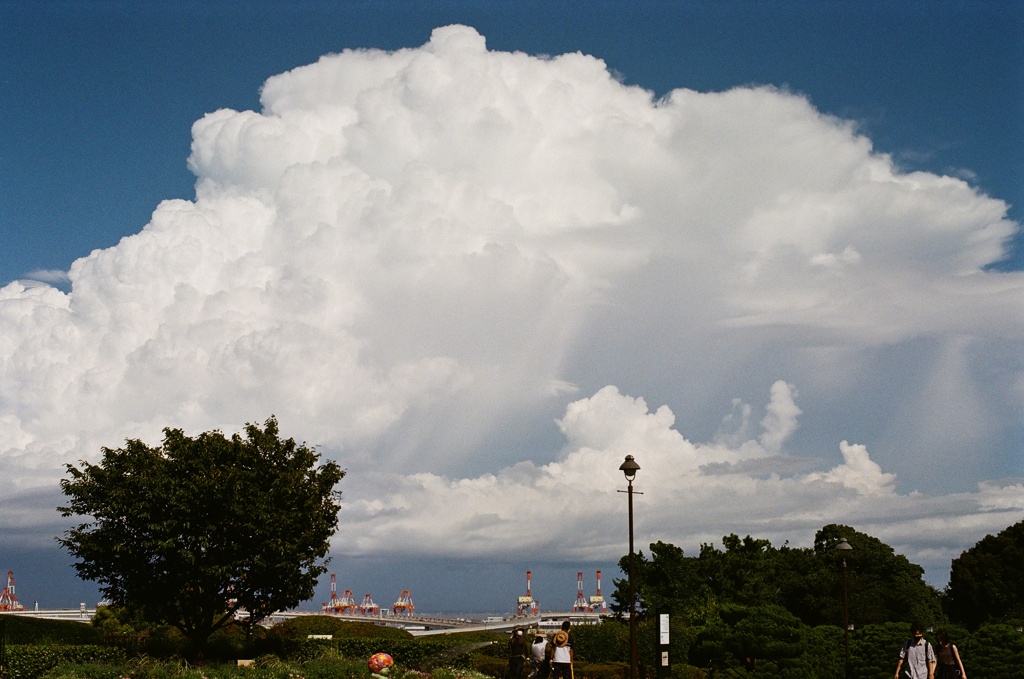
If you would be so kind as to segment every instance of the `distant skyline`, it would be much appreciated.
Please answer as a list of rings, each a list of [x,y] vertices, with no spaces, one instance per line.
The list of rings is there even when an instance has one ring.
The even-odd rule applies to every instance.
[[[422,611],[510,611],[532,569],[535,595],[546,610],[572,605],[578,570],[592,595],[597,568],[607,597],[626,546],[620,462],[627,452],[639,461],[638,548],[658,539],[694,550],[732,532],[805,547],[824,524],[843,523],[876,536],[925,567],[929,582],[944,585],[951,557],[1024,516],[1024,173],[1024,4],[1013,2],[403,2],[0,2],[0,242],[0,452],[7,480],[0,494],[0,572],[14,568],[23,604],[78,606],[95,588],[77,581],[54,542],[62,467],[135,436],[157,444],[163,426],[231,431],[276,414],[283,434],[308,442],[348,470],[332,564],[339,586],[387,605],[406,587]],[[330,595],[325,575],[313,607]]]

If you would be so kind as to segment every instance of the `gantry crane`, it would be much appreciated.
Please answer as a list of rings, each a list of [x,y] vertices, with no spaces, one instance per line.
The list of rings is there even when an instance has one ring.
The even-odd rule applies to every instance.
[[[15,591],[15,582],[12,569],[7,572],[7,585],[0,593],[0,611],[17,611],[24,610],[24,606],[19,603]]]
[[[395,615],[413,616],[415,608],[412,600],[410,590],[406,589],[401,591],[401,593],[398,599],[394,604],[392,610]]]
[[[583,584],[583,572],[578,572],[577,583],[577,596],[572,608],[573,612],[581,612],[588,613],[593,611],[584,595]]]
[[[596,570],[596,576],[597,588],[596,595],[589,597],[589,602],[591,611],[596,611],[599,609],[602,614],[607,614],[607,606],[601,592],[601,570]]]
[[[526,615],[535,615],[539,614],[539,603],[532,598],[531,591],[531,570],[526,570],[526,595],[518,597],[517,604],[517,615],[521,616]]]
[[[358,607],[360,612],[364,615],[380,616],[380,606],[373,601],[370,593],[366,593],[362,602]]]
[[[331,598],[329,602],[322,604],[322,611],[326,613],[341,614],[355,614],[360,611],[354,600],[352,590],[346,589],[340,599],[337,594],[336,575],[331,573]]]

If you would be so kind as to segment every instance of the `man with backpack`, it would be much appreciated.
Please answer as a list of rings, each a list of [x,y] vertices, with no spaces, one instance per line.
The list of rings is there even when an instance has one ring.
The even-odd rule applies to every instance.
[[[932,645],[923,638],[923,628],[919,623],[915,623],[911,626],[912,638],[903,644],[895,674],[896,679],[934,679],[934,672],[936,665],[936,658]]]

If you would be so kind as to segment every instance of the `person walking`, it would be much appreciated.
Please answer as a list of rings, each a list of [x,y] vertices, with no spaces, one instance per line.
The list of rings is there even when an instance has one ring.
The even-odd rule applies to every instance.
[[[937,646],[936,655],[937,659],[935,679],[968,679],[957,647],[950,640],[948,633],[945,629],[941,629],[936,633]]]
[[[550,646],[545,635],[542,631],[537,630],[533,644],[531,646],[531,677],[538,679],[547,679],[550,672]]]
[[[569,621],[564,621],[559,631],[555,633],[552,641],[553,645],[551,661],[551,679],[573,679],[573,665],[574,657],[573,640],[569,631],[570,625]]]
[[[896,679],[935,679],[934,675],[936,660],[934,651],[930,643],[923,638],[923,628],[918,622],[911,625],[912,638],[903,644],[895,674]],[[901,668],[904,672],[901,676]]]

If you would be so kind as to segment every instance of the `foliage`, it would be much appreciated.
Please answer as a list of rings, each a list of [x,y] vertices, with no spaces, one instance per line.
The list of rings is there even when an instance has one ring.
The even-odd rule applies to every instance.
[[[968,676],[990,679],[1012,679],[1019,678],[1024,667],[1024,633],[1018,630],[1019,624],[992,624],[984,626],[969,636],[959,637],[962,641],[956,636],[951,637],[953,642],[958,648]]]
[[[952,561],[950,579],[944,598],[944,606],[953,621],[960,623],[973,630],[985,623],[1005,621],[1012,618],[1024,618],[1024,587],[1020,587],[1024,579],[1024,519],[995,535],[988,535],[971,548]]]
[[[457,635],[441,635],[418,639],[412,637],[407,632],[381,627],[376,628],[384,634],[376,637],[364,636],[339,636],[332,639],[315,639],[299,638],[294,629],[285,635],[275,637],[270,635],[256,644],[256,655],[271,654],[295,662],[306,662],[323,657],[360,658],[365,659],[378,652],[385,652],[392,656],[397,664],[408,669],[427,670],[441,665],[468,669],[472,664],[470,653],[478,647],[492,644],[492,641],[468,643]],[[309,632],[313,634],[331,634],[331,632]],[[402,635],[396,637],[396,630]]]
[[[608,620],[599,625],[581,625],[572,628],[575,658],[580,662],[599,663],[616,662],[629,657],[629,629],[627,624],[616,620]]]
[[[13,645],[18,661],[13,679],[261,679],[371,679],[365,662],[372,652],[383,651],[396,656],[396,668],[390,679],[475,679],[504,676],[507,658],[486,656],[481,651],[506,646],[487,642],[505,636],[494,633],[455,633],[423,638],[401,637],[375,638],[364,635],[375,625],[341,625],[334,640],[300,640],[297,625],[285,636],[302,647],[302,656],[284,659],[274,655],[258,655],[254,667],[236,668],[233,663],[195,665],[157,660],[144,655],[128,660],[122,651],[98,649],[113,656],[95,656],[97,646],[85,646],[77,653],[64,647]],[[705,679],[711,667],[716,677],[771,676],[786,679],[831,679],[844,675],[844,632],[839,626],[806,627],[778,605],[746,606],[726,604],[715,621],[695,627],[675,620],[671,630],[673,679]],[[954,626],[949,629],[971,676],[1004,679],[1018,676],[1024,661],[1024,636],[1014,626],[993,624],[972,633]],[[575,626],[572,631],[581,650],[590,647],[590,658],[577,657],[574,676],[584,679],[620,679],[627,674],[628,627],[619,621],[606,620],[601,626]],[[850,633],[850,677],[891,677],[900,648],[911,632],[906,622],[860,626]],[[642,671],[653,677],[657,628],[651,618],[638,627]],[[452,652],[459,656],[458,663],[448,663]],[[599,648],[608,643],[618,651]],[[934,633],[925,634],[934,644]]]
[[[384,644],[412,640],[412,635],[401,629],[385,627],[368,622],[351,622],[327,615],[299,616],[273,626],[259,642],[258,647],[260,653],[273,653],[283,658],[300,659],[314,658],[323,653],[325,649],[331,649],[338,654],[351,655],[361,653],[367,648],[375,649],[366,653],[367,657],[378,650]],[[309,635],[332,635],[333,640],[309,639]]]
[[[764,672],[764,667],[770,667],[769,676],[779,676],[782,671],[796,665],[795,659],[803,653],[805,628],[798,620],[778,605],[742,606],[730,604],[723,607],[721,620],[699,627],[688,655],[691,663],[704,667],[744,667]]]
[[[36,645],[55,644],[98,644],[101,640],[101,636],[95,629],[80,622],[68,620],[53,620],[20,615],[4,615],[0,622],[4,630],[6,642],[10,644],[32,644]]]
[[[300,615],[274,625],[268,632],[268,637],[276,637],[284,639],[305,639],[312,634],[329,634],[335,637],[343,637],[347,638],[362,637],[405,639],[413,638],[410,633],[398,628],[382,626],[371,622],[361,622],[347,621],[331,615]]]
[[[816,534],[814,551],[819,563],[832,563],[831,571],[840,577],[842,556],[833,549],[843,536],[854,549],[845,556],[848,566],[849,620],[859,626],[888,622],[919,622],[927,626],[938,626],[945,622],[941,609],[939,593],[923,581],[924,571],[922,567],[909,561],[905,556],[896,554],[892,547],[871,536],[846,526],[832,524],[824,527]],[[841,609],[836,608],[834,622],[842,622]],[[810,621],[815,624],[828,621]],[[835,589],[841,593],[841,585]]]
[[[506,659],[479,654],[473,656],[471,660],[471,668],[475,671],[490,677],[503,677],[507,669],[508,664]]]
[[[97,581],[107,600],[138,613],[145,620],[173,625],[201,649],[214,631],[229,623],[237,610],[245,608],[251,626],[275,611],[289,609],[312,596],[317,578],[327,569],[321,562],[329,548],[329,539],[337,527],[338,494],[333,489],[345,474],[333,461],[317,466],[320,457],[309,447],[279,437],[277,421],[272,416],[262,428],[247,424],[244,438],[236,433],[229,439],[217,430],[191,438],[178,429],[165,429],[162,447],[152,448],[138,440],[128,440],[122,449],[104,448],[101,464],[67,465],[68,477],[60,485],[70,504],[58,509],[63,515],[92,518],[65,532],[57,541],[78,559],[74,566],[80,578]]]
[[[6,649],[5,679],[35,679],[53,668],[65,663],[93,663],[98,662],[107,663],[123,661],[125,656],[120,649],[94,645],[60,645],[56,644],[40,645],[9,645]]]
[[[488,679],[485,675],[470,669],[450,668],[441,668],[431,674],[431,679]]]
[[[901,622],[890,622],[880,624],[866,625],[855,629],[850,635],[850,663],[852,676],[890,676],[894,674],[901,647],[911,636],[910,624]],[[842,632],[840,628],[838,637],[842,638]],[[928,640],[935,642],[933,638]]]
[[[183,662],[155,661],[144,656],[128,660],[120,659],[102,663],[72,661],[58,665],[42,674],[33,675],[42,679],[372,679],[365,658],[347,660],[335,655],[329,655],[304,662],[288,662],[272,657],[261,657],[253,666],[237,667],[234,663],[193,665]],[[396,665],[390,675],[391,679],[487,679],[485,675],[470,669],[451,667],[438,668],[429,674]]]
[[[729,535],[723,537],[724,551],[705,543],[696,557],[687,557],[679,547],[659,541],[650,545],[650,559],[640,553],[635,556],[634,580],[638,595],[638,616],[645,617],[662,605],[693,626],[714,625],[725,606],[781,606],[806,625],[843,624],[843,558],[833,547],[844,537],[854,549],[845,554],[849,613],[850,621],[858,625],[886,622],[918,620],[930,626],[944,623],[938,592],[923,581],[924,570],[877,539],[846,526],[826,525],[816,534],[814,548],[775,547],[767,540]],[[615,579],[612,610],[621,616],[628,608],[628,581]],[[620,568],[628,570],[628,557],[622,557]]]

